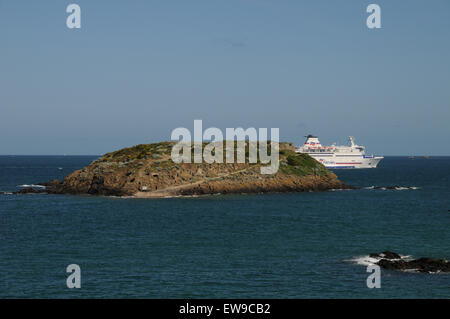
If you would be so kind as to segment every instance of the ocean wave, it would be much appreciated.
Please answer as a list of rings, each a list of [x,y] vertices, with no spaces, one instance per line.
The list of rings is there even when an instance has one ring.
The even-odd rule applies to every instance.
[[[368,190],[399,190],[397,191],[406,190],[416,190],[420,189],[420,187],[414,186],[401,186],[395,185],[393,186],[375,186],[363,187],[363,189]]]
[[[369,257],[371,256],[367,255],[365,256],[358,256],[348,260],[344,260],[347,262],[350,262],[358,265],[367,266],[376,264],[379,260],[380,259]]]
[[[384,257],[372,257],[369,255],[366,255],[362,256],[357,256],[345,261],[364,266],[367,266],[374,265],[380,261]],[[389,259],[393,261],[398,260],[403,260],[407,261],[412,260],[412,256],[410,255],[400,255],[401,259]]]
[[[35,188],[44,189],[47,187],[45,186],[36,184],[32,184],[28,185],[29,184],[22,184],[24,185],[19,185],[16,187],[21,188]]]

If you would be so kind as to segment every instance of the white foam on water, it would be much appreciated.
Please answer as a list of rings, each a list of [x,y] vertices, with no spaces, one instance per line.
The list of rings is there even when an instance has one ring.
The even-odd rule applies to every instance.
[[[405,190],[415,190],[420,189],[420,187],[414,186],[399,186],[394,188],[382,187],[372,186],[368,186],[370,187],[363,187],[363,189],[370,190],[400,190],[398,191]]]
[[[413,255],[404,255],[406,256],[401,256],[403,260],[404,260],[408,261],[413,259],[412,256]]]
[[[44,189],[47,187],[42,185],[29,184],[31,185],[25,184],[21,185],[19,185],[16,187],[23,188],[39,188]]]
[[[364,256],[358,256],[353,258],[347,261],[360,265],[364,266],[368,266],[376,264],[380,259],[369,257],[371,256],[368,255]]]
[[[359,265],[366,266],[374,265],[383,258],[383,254],[380,254],[381,257],[379,258],[370,257],[369,255],[361,256],[357,256],[349,260],[346,261],[350,262],[355,263]],[[391,261],[400,260],[405,260],[407,261],[412,259],[412,255],[400,255],[401,259],[390,259]]]

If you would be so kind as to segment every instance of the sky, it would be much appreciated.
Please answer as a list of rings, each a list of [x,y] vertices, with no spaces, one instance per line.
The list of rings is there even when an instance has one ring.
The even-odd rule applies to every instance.
[[[357,142],[366,146],[368,154],[385,155],[450,155],[450,0],[417,1],[302,0],[148,0],[144,1],[60,0],[33,1],[0,0],[0,155],[95,155],[138,144],[169,140],[173,129],[184,126],[193,132],[194,119],[202,119],[204,127],[233,128],[237,127],[280,128],[280,140],[302,144],[306,134],[318,135],[322,144],[345,143],[349,135],[355,136]],[[367,7],[371,2],[381,6],[381,29],[370,29],[366,27]],[[81,6],[81,29],[68,29],[66,8],[71,2]]]

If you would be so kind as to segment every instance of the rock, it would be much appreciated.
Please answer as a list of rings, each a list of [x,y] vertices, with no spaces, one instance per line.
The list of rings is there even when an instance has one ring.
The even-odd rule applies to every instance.
[[[47,187],[52,187],[60,184],[60,181],[58,179],[54,179],[49,182],[43,182],[36,184],[39,185]]]
[[[279,145],[279,149],[280,151],[283,150],[295,151],[295,147],[294,143],[288,142],[281,142]]]
[[[407,261],[409,260],[402,259],[400,255],[392,252],[387,251],[382,253],[376,253],[370,254],[370,257],[375,258],[382,258],[376,264],[385,269],[394,270],[408,270],[426,273],[432,273],[443,272],[447,273],[450,272],[450,262],[443,259],[423,258],[416,259]]]
[[[408,262],[408,266],[421,272],[450,272],[450,262],[446,261],[442,259],[422,258],[420,258],[415,260]]]
[[[393,259],[401,259],[401,256],[396,253],[388,251],[385,251],[381,253],[373,253],[369,255],[370,257],[375,258]]]
[[[383,268],[393,270],[404,270],[408,269],[407,262],[403,260],[394,260],[382,259],[376,263]]]
[[[383,258],[388,259],[401,259],[401,256],[398,254],[393,252],[387,251],[383,251],[385,252],[381,252],[383,253],[381,254]]]
[[[12,193],[15,194],[42,194],[47,193],[47,190],[45,189],[38,189],[31,187],[27,187],[29,188],[24,188],[18,191]]]
[[[393,185],[395,186],[387,186],[386,189],[390,190],[394,190],[399,188],[399,186],[397,185]]]

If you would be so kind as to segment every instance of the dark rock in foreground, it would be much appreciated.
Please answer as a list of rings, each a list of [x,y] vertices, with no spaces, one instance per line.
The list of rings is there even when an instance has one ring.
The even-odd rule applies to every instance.
[[[440,273],[438,272],[450,273],[450,262],[443,259],[423,258],[416,259],[412,260],[407,260],[403,259],[400,255],[392,252],[387,251],[380,253],[374,253],[370,254],[370,257],[375,258],[381,258],[376,264],[385,269],[393,270],[414,271],[426,273]]]

